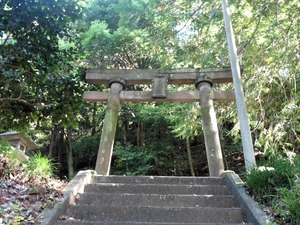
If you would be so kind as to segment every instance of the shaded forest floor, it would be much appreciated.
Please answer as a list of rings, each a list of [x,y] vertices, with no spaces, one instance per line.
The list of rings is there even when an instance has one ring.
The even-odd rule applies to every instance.
[[[33,179],[29,180],[25,180],[22,176],[22,173],[11,173],[9,174],[1,173],[1,167],[0,169],[0,224],[14,225],[17,224],[24,225],[35,224],[37,220],[37,216],[46,208],[51,208],[62,198],[63,194],[63,189],[67,183],[63,181],[53,178],[42,181]],[[5,170],[2,166],[2,172]]]

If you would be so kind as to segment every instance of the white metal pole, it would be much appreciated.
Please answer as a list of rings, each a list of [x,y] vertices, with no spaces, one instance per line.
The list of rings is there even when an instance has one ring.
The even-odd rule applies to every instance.
[[[252,167],[256,165],[251,134],[250,129],[247,112],[244,94],[241,79],[240,68],[239,63],[237,57],[237,53],[235,39],[229,13],[229,8],[227,0],[222,0],[223,15],[226,33],[227,42],[229,51],[231,68],[232,72],[234,86],[239,120],[241,133],[243,149],[246,170],[249,171]]]

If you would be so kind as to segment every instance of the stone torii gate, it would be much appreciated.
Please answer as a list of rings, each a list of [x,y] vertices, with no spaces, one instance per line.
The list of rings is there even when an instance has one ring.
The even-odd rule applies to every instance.
[[[100,175],[109,175],[111,161],[117,124],[118,114],[120,107],[120,102],[144,102],[148,101],[163,102],[195,102],[200,101],[202,120],[208,165],[210,176],[219,176],[224,170],[224,166],[216,117],[213,105],[213,101],[217,101],[222,102],[235,100],[234,92],[230,90],[225,91],[217,90],[212,90],[213,83],[227,83],[232,82],[232,76],[230,68],[211,68],[207,69],[185,69],[163,70],[148,69],[124,70],[110,70],[88,69],[86,75],[86,82],[94,84],[107,84],[111,92],[85,91],[83,100],[93,102],[107,102],[107,106],[96,164],[96,172]],[[168,92],[167,84],[195,84],[197,91],[184,91]],[[152,91],[124,91],[126,85],[136,85],[138,84],[152,84]]]

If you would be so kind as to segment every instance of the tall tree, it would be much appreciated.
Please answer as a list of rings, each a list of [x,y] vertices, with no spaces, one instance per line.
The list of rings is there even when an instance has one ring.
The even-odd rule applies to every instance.
[[[40,0],[42,1],[28,0],[23,1],[15,0],[0,1],[0,4],[0,77],[0,106],[1,120],[1,130],[8,129],[24,129],[29,123],[34,121],[42,114],[46,117],[49,110],[55,110],[55,101],[61,93],[61,84],[68,86],[72,80],[71,75],[64,84],[65,74],[70,74],[71,67],[69,63],[73,53],[74,48],[72,47],[61,49],[58,42],[63,38],[69,42],[73,39],[76,32],[72,23],[79,17],[80,9],[76,1],[66,0],[59,1],[53,0]]]

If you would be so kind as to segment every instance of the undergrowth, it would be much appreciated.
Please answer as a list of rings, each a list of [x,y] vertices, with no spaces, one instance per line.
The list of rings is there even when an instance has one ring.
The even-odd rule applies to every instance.
[[[62,190],[65,185],[65,182],[52,178],[54,167],[53,161],[39,153],[37,153],[31,156],[28,160],[21,162],[18,159],[16,152],[8,142],[0,141],[0,224],[11,225],[21,225],[34,224],[39,213],[41,213],[44,208],[50,208],[60,200],[62,196]]]
[[[259,162],[257,167],[252,169],[246,176],[246,182],[249,188],[251,194],[257,201],[266,206],[272,208],[272,216],[275,224],[290,224],[296,225],[300,224],[300,155],[296,155],[293,159],[288,159],[281,156],[271,157]]]

